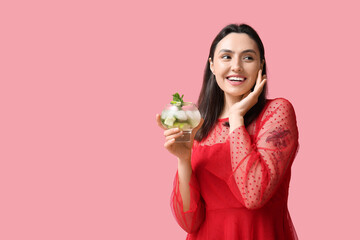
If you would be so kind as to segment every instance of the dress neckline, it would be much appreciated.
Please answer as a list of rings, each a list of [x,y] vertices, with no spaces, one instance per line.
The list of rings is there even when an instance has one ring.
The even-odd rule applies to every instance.
[[[227,118],[218,118],[219,123],[220,122],[223,122],[228,121],[229,117],[225,117]]]

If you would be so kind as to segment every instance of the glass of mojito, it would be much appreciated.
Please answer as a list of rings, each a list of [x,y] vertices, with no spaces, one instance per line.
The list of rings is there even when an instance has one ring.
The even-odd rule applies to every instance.
[[[166,106],[163,110],[161,114],[161,121],[164,126],[169,129],[172,128],[178,128],[183,131],[183,135],[175,139],[176,142],[189,142],[192,130],[193,129],[198,126],[201,120],[201,115],[196,105],[190,102],[176,102],[172,102]]]

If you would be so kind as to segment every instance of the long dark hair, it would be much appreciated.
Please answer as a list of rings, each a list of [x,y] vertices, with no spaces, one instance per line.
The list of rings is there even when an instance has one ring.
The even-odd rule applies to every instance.
[[[207,137],[207,136],[216,123],[224,107],[224,92],[220,89],[210,68],[209,58],[214,59],[214,52],[217,45],[224,37],[231,33],[245,33],[256,42],[258,48],[260,53],[260,62],[264,61],[262,72],[264,76],[266,73],[266,66],[264,46],[258,34],[253,28],[246,24],[230,24],[223,28],[218,34],[212,42],[204,73],[202,88],[197,103],[201,114],[204,119],[204,123],[197,133],[195,138],[198,142]],[[248,111],[244,117],[245,126],[247,126],[260,114],[266,103],[267,87],[265,83],[263,90],[258,99],[258,102]],[[252,89],[254,89],[255,83]],[[229,125],[228,121],[226,124]]]

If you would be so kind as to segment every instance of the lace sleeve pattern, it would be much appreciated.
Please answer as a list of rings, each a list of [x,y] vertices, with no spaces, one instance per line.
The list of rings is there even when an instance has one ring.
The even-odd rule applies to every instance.
[[[298,132],[294,110],[290,102],[285,99],[280,98],[272,101],[265,110],[263,117],[260,123],[259,129],[255,139],[251,139],[244,125],[231,132],[229,136],[231,157],[232,177],[235,179],[236,185],[230,187],[237,187],[241,195],[240,201],[249,209],[256,209],[261,207],[272,197],[285,173],[291,164],[297,152],[298,146]]]
[[[183,209],[183,203],[181,195],[179,188],[179,184],[178,173],[176,173],[173,190],[171,198],[171,207],[173,214],[176,219],[178,223],[185,231],[189,233],[193,233],[197,231],[204,220],[205,214],[204,202],[200,195],[200,188],[195,174],[192,172],[191,178],[189,183],[190,189],[190,209],[186,213]],[[194,141],[193,152],[196,144]]]

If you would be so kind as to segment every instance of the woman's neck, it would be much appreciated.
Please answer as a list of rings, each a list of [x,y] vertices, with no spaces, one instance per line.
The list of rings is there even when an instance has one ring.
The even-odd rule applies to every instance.
[[[228,94],[224,94],[224,106],[221,114],[220,115],[220,119],[229,117],[229,111],[230,109],[233,105],[234,104],[240,101],[243,97],[243,95],[237,97],[226,95]]]

